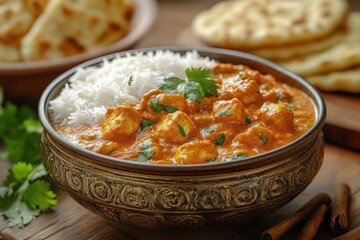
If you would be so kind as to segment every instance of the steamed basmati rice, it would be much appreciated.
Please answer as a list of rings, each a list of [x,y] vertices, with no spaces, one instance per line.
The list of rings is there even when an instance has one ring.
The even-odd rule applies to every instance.
[[[50,102],[50,111],[53,122],[61,124],[82,124],[93,125],[101,121],[108,107],[113,107],[125,103],[139,103],[143,95],[153,89],[158,89],[164,78],[172,76],[176,76],[185,79],[185,68],[198,67],[211,68],[216,62],[208,58],[201,57],[196,51],[187,52],[183,55],[167,50],[159,50],[155,52],[138,52],[132,55],[129,54],[123,57],[118,56],[111,61],[104,59],[101,67],[95,67],[81,68],[71,77],[59,96]],[[131,77],[132,81],[128,82]]]

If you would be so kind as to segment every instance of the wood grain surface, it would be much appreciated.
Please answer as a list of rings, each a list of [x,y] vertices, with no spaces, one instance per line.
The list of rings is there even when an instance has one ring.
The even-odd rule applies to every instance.
[[[58,189],[59,203],[51,212],[44,213],[25,228],[9,228],[6,221],[0,217],[0,239],[25,239],[29,240],[48,239],[60,240],[67,239],[93,239],[98,240],[107,239],[134,240],[135,238],[119,231],[102,218],[86,210],[73,200],[65,193]],[[351,186],[352,196],[350,207],[350,229],[360,226],[360,153],[342,148],[328,143],[325,148],[325,156],[323,166],[311,185],[302,193],[287,205],[253,225],[246,231],[238,231],[236,239],[258,239],[260,233],[267,228],[295,211],[314,195],[321,192],[332,194],[334,183],[345,182]],[[171,46],[178,45],[194,45],[199,44],[189,30],[190,23],[196,13],[213,5],[218,0],[159,0],[158,19],[151,30],[135,47]],[[323,95],[327,103],[328,111],[327,126],[336,126],[336,130],[333,135],[336,144],[348,141],[357,147],[360,142],[359,138],[344,138],[347,129],[354,133],[354,129],[358,132],[360,119],[359,114],[359,95],[354,95],[327,93]],[[330,233],[328,222],[324,222],[314,240],[331,239],[336,236]],[[7,169],[6,163],[0,160],[0,181],[6,177]],[[360,0],[352,0],[351,5],[351,10],[360,10]],[[283,239],[295,239],[300,229],[298,227]]]

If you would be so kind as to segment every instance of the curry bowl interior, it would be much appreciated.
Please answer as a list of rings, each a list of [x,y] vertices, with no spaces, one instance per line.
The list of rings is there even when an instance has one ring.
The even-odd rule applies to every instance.
[[[85,156],[96,164],[107,166],[117,169],[126,169],[137,172],[149,172],[167,174],[192,174],[196,173],[200,174],[213,171],[219,172],[239,169],[246,170],[269,164],[275,163],[279,159],[279,155],[283,158],[290,156],[304,145],[306,145],[313,141],[309,136],[319,133],[324,125],[326,112],[324,101],[316,89],[303,79],[289,71],[265,59],[248,54],[236,51],[204,47],[164,47],[160,48],[154,48],[138,49],[111,54],[88,61],[69,70],[58,77],[46,88],[41,97],[39,104],[39,116],[46,132],[59,144],[78,154]],[[141,51],[145,52],[158,50],[160,49],[167,49],[175,52],[184,53],[191,50],[196,50],[202,56],[206,56],[220,62],[246,65],[263,73],[273,75],[276,79],[293,86],[301,90],[311,98],[314,104],[316,117],[313,126],[304,135],[292,142],[284,146],[260,155],[250,157],[242,161],[230,162],[223,162],[206,164],[173,165],[151,164],[147,164],[119,159],[102,155],[83,149],[67,140],[55,132],[51,124],[50,114],[48,110],[50,101],[58,96],[60,92],[67,83],[70,77],[75,73],[78,68],[84,68],[92,66],[100,66],[104,59],[112,60],[118,56],[123,56]]]

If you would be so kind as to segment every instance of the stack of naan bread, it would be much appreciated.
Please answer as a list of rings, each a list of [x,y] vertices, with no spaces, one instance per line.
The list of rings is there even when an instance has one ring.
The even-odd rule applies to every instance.
[[[292,71],[302,76],[321,90],[334,91],[360,92],[360,13],[353,12],[349,13],[347,0],[234,0],[221,2],[209,9],[198,14],[193,21],[193,29],[196,35],[205,42],[210,45],[218,47],[235,49],[247,52],[273,60]]]
[[[32,61],[36,60],[51,59],[59,58],[97,49],[110,44],[122,38],[128,33],[134,8],[133,0],[109,0],[105,1],[101,0],[0,0],[0,62]]]

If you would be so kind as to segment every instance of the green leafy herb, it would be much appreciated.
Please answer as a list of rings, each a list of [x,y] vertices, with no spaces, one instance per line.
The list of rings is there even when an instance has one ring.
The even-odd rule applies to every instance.
[[[282,100],[283,97],[281,92],[279,91],[275,93],[277,94],[276,95],[278,100]]]
[[[216,127],[215,126],[212,126],[208,127],[203,127],[202,130],[204,132],[208,134],[209,134],[215,131],[216,129]]]
[[[153,111],[158,113],[159,112],[164,111],[170,113],[172,113],[178,110],[176,107],[170,106],[165,105],[161,104],[158,103],[159,99],[159,96],[154,96],[149,102],[149,106]]]
[[[131,86],[133,82],[133,77],[132,74],[129,78],[128,82],[128,86]]]
[[[201,103],[204,96],[208,97],[213,96],[217,94],[217,87],[216,83],[213,79],[214,75],[212,74],[210,69],[198,68],[189,68],[185,71],[188,81],[184,80],[177,77],[170,77],[164,79],[164,83],[160,86],[160,90],[168,94],[172,94],[176,93],[184,95],[186,99],[192,100]]]
[[[232,114],[226,111],[222,111],[218,113],[218,116],[231,116]]]
[[[232,156],[232,159],[230,160],[234,161],[243,160],[249,157],[248,156],[247,154],[239,154]]]
[[[0,187],[0,214],[9,220],[9,226],[24,226],[30,222],[42,212],[57,204],[56,195],[50,189],[50,184],[39,179],[48,174],[47,173],[42,163],[40,152],[40,135],[42,131],[42,126],[31,109],[24,106],[18,107],[17,105],[7,102],[3,107],[3,98],[2,91],[0,88],[0,138],[3,142],[6,150],[0,155],[13,164],[6,179]]]
[[[269,107],[270,107],[271,104],[266,102],[262,104],[264,105],[261,106],[261,109],[265,109]]]
[[[181,125],[178,125],[178,127],[180,134],[184,137],[186,137],[186,133],[184,129]]]
[[[246,114],[245,119],[247,125],[252,125],[251,117],[248,115],[247,116]]]
[[[223,144],[225,140],[225,135],[226,134],[222,133],[216,138],[215,143],[215,145],[218,146],[224,145]]]
[[[211,162],[215,162],[217,159],[217,157],[213,157],[210,161]]]
[[[267,143],[268,141],[267,137],[265,135],[261,134],[260,133],[260,137],[263,142],[263,143]]]
[[[140,124],[141,130],[143,130],[148,127],[154,124],[155,122],[154,120],[144,119]]]
[[[210,69],[200,68],[189,68],[185,71],[188,78],[189,82],[196,82],[200,84],[204,92],[206,97],[214,96],[217,95],[217,86],[215,81],[214,80],[214,75],[212,74]]]
[[[286,102],[285,105],[290,108],[294,108],[295,106],[296,105]]]
[[[238,76],[240,80],[243,80],[247,78],[248,77],[246,73],[244,72],[239,72]]]
[[[154,150],[151,148],[152,142],[149,138],[148,140],[144,141],[141,147],[142,149],[142,150],[137,158],[133,158],[132,160],[134,161],[143,162],[147,162],[154,154]]]

